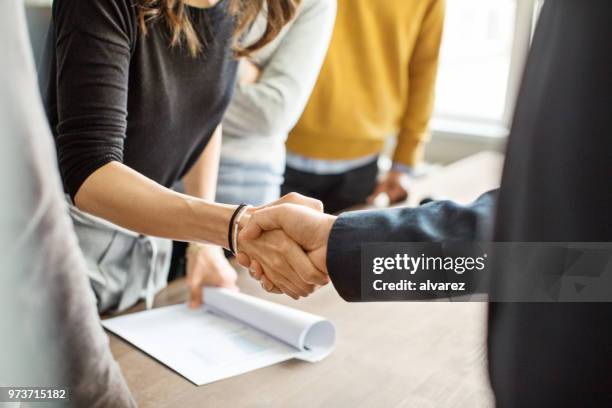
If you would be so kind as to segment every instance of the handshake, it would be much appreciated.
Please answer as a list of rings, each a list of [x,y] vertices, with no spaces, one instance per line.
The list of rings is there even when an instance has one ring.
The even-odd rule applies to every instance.
[[[291,193],[272,204],[252,210],[241,219],[239,226],[237,257],[238,262],[249,270],[252,277],[258,280],[266,291],[274,293],[283,293],[295,299],[307,296],[323,285],[329,283],[326,261],[328,239],[336,217],[323,213],[323,206],[321,202],[295,193]]]

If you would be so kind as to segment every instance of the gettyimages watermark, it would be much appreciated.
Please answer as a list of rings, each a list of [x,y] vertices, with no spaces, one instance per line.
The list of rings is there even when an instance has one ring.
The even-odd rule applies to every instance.
[[[612,243],[539,243],[535,242],[509,243],[481,243],[446,242],[442,243],[370,243],[362,245],[361,270],[361,295],[365,301],[398,301],[444,299],[451,301],[536,302],[612,302]]]

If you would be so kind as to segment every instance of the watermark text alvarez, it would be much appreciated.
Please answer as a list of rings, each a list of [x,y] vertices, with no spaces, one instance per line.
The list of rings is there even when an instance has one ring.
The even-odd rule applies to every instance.
[[[441,273],[444,277],[449,274],[462,275],[467,272],[477,272],[485,270],[487,266],[488,255],[485,253],[480,256],[431,256],[423,254],[415,255],[397,253],[393,256],[381,257],[373,257],[372,262],[372,273],[380,278],[372,280],[372,289],[376,291],[452,291],[461,292],[466,290],[466,281],[443,281],[428,279],[421,275],[417,280],[408,278],[418,274],[431,273],[439,277]],[[392,272],[396,279],[391,281],[384,281],[381,275]],[[398,274],[400,279],[396,278]]]

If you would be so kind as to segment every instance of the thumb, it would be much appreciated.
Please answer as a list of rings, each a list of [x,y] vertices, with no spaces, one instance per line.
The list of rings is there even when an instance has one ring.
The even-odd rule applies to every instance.
[[[307,207],[318,212],[323,212],[324,208],[323,204],[320,200],[305,196],[298,193],[292,192],[282,197],[277,201],[266,206],[263,208],[268,208],[283,204],[292,204]]]
[[[254,215],[252,215],[249,221],[245,227],[240,231],[238,237],[240,241],[245,240],[253,240],[259,238],[264,231],[254,220]]]
[[[258,238],[264,231],[268,231],[282,228],[280,218],[280,214],[283,209],[284,205],[278,205],[280,206],[263,208],[254,212],[251,216],[247,224],[240,233],[240,238],[248,240]]]
[[[251,260],[249,256],[243,252],[238,252],[236,255],[236,261],[243,267],[248,269],[251,263]]]
[[[203,301],[203,288],[200,282],[197,282],[193,283],[193,281],[190,285],[190,297],[189,306],[192,308],[196,308],[202,305]]]
[[[200,306],[203,302],[202,285],[203,287],[201,274],[197,273],[198,265],[192,257],[188,256],[187,261],[186,269],[187,275],[186,279],[189,293],[189,299],[188,303],[190,308],[196,308]]]

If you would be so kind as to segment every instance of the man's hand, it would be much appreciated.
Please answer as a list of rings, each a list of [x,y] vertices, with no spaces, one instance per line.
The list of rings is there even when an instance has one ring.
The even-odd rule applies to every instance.
[[[379,181],[379,182],[373,193],[367,199],[368,204],[373,204],[376,198],[381,194],[385,194],[388,196],[390,204],[394,204],[399,202],[404,201],[408,198],[408,190],[407,186],[408,182],[408,176],[400,171],[392,170]]]
[[[291,239],[282,230],[273,230],[259,235],[256,239],[248,240],[239,240],[238,246],[240,253],[238,259],[241,264],[253,270],[265,271],[266,275],[279,291],[286,294],[295,299],[305,297],[314,292],[317,287],[328,283],[328,276],[316,268],[309,257],[305,254],[303,249]],[[273,289],[265,287],[266,290]]]
[[[240,264],[250,269],[255,278],[260,280],[265,289],[272,292],[281,291],[292,296],[291,290],[287,290],[287,280],[295,286],[303,284],[320,285],[329,282],[326,264],[327,241],[336,217],[328,215],[309,207],[293,204],[280,204],[275,206],[265,207],[257,210],[251,214],[246,225],[239,234],[239,241],[242,245],[238,258]],[[285,273],[282,278],[272,272],[257,259],[253,259],[248,250],[243,253],[242,248],[274,232],[282,232],[285,237],[276,236],[278,246],[285,238],[285,245],[290,243],[292,255],[302,263],[294,265],[289,273]],[[305,252],[314,269],[310,268],[307,263],[299,254]],[[293,245],[297,246],[301,249],[297,251]]]
[[[233,289],[237,289],[236,283],[237,277],[236,272],[226,259],[221,248],[202,244],[190,244],[187,251],[187,281],[190,293],[189,300],[189,307],[194,308],[199,307],[202,303],[203,290],[204,286],[213,286]]]
[[[323,214],[324,208],[323,203],[319,200],[299,194],[299,193],[292,192],[273,202],[261,207],[257,208],[249,213],[251,214],[256,211],[262,210],[263,209],[275,207],[284,204],[292,204],[302,206]],[[243,226],[247,224],[243,224]]]

